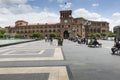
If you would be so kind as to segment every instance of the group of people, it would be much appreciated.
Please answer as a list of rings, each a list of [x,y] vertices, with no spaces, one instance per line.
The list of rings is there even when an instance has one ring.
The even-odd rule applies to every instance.
[[[97,40],[97,38],[94,38],[90,39],[90,40],[88,44],[88,46],[91,45],[98,46],[96,45],[101,45]],[[78,39],[78,43],[81,44],[85,44],[86,43],[87,45],[87,39],[85,38],[80,38],[82,39]]]
[[[99,46],[98,47],[102,45],[102,44],[98,42],[96,38],[92,38],[94,39],[90,39],[90,42],[88,44],[89,47],[93,46],[95,47]]]
[[[115,38],[114,41],[114,45],[111,49],[113,55],[114,54],[120,49],[120,41]],[[92,38],[94,39],[90,39],[90,43],[89,41],[88,46],[89,46],[93,45],[96,46],[98,46],[96,45],[101,46],[101,43],[98,42],[96,38]],[[50,37],[45,36],[45,42],[49,41],[47,42],[51,41],[50,42],[51,45],[53,41],[53,39],[54,38]],[[77,40],[79,44],[83,43],[84,45],[86,43],[86,39],[84,38],[80,39]],[[63,41],[63,40],[62,39],[62,41]]]
[[[111,48],[112,54],[116,54],[114,53],[117,52],[120,48],[120,42],[119,39],[118,41],[116,37],[114,40],[114,46]]]
[[[47,42],[51,41],[50,42],[51,45],[53,41],[53,39],[54,38],[50,37],[45,36],[45,42],[49,41]]]

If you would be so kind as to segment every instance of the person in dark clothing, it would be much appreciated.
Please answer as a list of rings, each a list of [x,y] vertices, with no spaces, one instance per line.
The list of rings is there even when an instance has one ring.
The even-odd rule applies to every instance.
[[[99,41],[98,43],[97,39],[94,39],[94,40],[92,44],[96,46],[99,45]]]
[[[52,44],[53,40],[52,36],[51,38],[50,36],[50,44]]]
[[[117,38],[115,36],[114,38],[114,42],[117,42]]]
[[[114,46],[111,48],[112,54],[115,54],[116,50],[117,52],[119,48],[120,50],[120,43],[118,42],[116,42]]]

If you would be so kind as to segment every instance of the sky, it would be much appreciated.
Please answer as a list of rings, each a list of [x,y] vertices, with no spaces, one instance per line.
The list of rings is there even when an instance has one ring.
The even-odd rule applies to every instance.
[[[120,0],[0,0],[0,26],[3,27],[10,26],[14,26],[16,21],[19,20],[24,20],[29,22],[30,23],[55,23],[60,21],[59,16],[59,11],[62,10],[72,10],[72,15],[74,18],[78,17],[82,17],[89,20],[98,21],[105,21],[109,22],[110,30],[112,31],[114,26],[116,26],[120,25],[120,4],[119,6]]]

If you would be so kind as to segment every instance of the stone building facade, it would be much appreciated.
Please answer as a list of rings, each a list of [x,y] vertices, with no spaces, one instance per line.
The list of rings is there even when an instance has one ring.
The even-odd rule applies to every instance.
[[[104,21],[93,21],[82,18],[73,18],[72,15],[72,10],[62,10],[64,11],[60,11],[60,21],[61,22],[52,24],[48,23],[42,24],[38,23],[34,24],[30,24],[26,21],[22,20],[19,20],[15,22],[15,26],[13,27],[9,26],[8,29],[9,33],[25,34],[23,35],[28,36],[35,32],[39,32],[43,34],[45,37],[45,35],[49,35],[51,32],[55,32],[59,35],[64,38],[72,38],[76,36],[78,34],[82,36],[83,37],[85,37],[86,33],[88,34],[91,33],[104,33],[109,32],[109,23]],[[86,28],[84,25],[84,23],[87,21],[89,21],[91,24]]]

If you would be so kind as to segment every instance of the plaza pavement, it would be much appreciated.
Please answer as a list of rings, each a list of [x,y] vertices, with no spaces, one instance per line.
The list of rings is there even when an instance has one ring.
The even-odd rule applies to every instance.
[[[114,43],[113,41],[109,41],[99,40],[103,45],[103,47],[101,48],[90,48],[88,47],[84,44],[78,44],[78,43],[67,40],[64,40],[63,45],[64,46],[57,46],[57,42],[55,39],[52,45],[51,46],[49,42],[46,42],[43,40],[39,41],[38,41],[20,44],[5,47],[1,47],[0,50],[0,80],[120,80],[120,56],[118,55],[111,55],[111,53],[110,49],[113,45]]]

